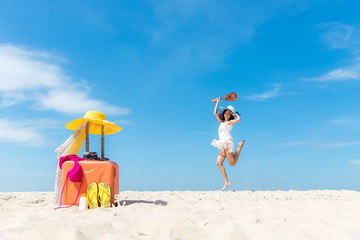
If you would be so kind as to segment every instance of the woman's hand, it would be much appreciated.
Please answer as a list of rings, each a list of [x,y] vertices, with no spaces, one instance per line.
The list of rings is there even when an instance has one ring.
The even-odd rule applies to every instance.
[[[216,101],[218,102],[222,99],[219,97],[215,99],[217,100]]]

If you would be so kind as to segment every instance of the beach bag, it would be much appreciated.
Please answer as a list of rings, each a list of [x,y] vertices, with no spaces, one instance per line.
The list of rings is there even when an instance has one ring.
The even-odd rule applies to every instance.
[[[74,205],[77,201],[80,191],[82,185],[82,181],[83,173],[81,166],[79,163],[79,161],[84,160],[86,159],[81,158],[76,155],[66,155],[68,156],[61,157],[59,161],[59,166],[62,170],[62,166],[65,161],[74,161],[74,165],[72,169],[69,171],[68,171],[65,182],[63,186],[63,187],[60,198],[60,203],[59,207],[55,208],[54,210],[61,208],[68,208]],[[71,205],[65,207],[61,207],[62,201],[62,197],[65,186],[68,179],[72,182],[80,182],[80,186],[75,200]]]

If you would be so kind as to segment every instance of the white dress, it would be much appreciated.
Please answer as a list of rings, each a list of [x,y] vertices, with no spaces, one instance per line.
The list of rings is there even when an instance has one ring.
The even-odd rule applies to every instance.
[[[213,146],[219,149],[229,149],[229,153],[234,152],[234,146],[233,139],[230,133],[230,132],[232,129],[232,125],[226,124],[225,122],[221,122],[218,131],[219,136],[219,140],[214,139],[211,144]]]

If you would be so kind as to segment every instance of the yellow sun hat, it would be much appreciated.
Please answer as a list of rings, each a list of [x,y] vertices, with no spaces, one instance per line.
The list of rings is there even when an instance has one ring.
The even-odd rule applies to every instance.
[[[97,111],[87,111],[83,118],[76,119],[72,121],[65,125],[66,128],[72,130],[76,130],[81,124],[85,122],[89,122],[89,133],[92,134],[101,135],[101,125],[105,126],[104,127],[104,135],[115,134],[113,133],[119,132],[122,128],[113,123],[106,120],[106,116],[102,113]]]

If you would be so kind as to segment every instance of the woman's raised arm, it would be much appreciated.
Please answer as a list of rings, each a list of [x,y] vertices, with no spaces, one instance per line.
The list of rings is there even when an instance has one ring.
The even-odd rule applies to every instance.
[[[219,97],[218,96],[214,110],[214,115],[217,120],[221,123],[222,122],[220,118],[217,113],[218,109],[218,106],[221,98]]]
[[[235,113],[235,119],[234,119],[230,121],[230,125],[233,125],[239,122],[240,122],[240,118],[238,114],[239,113]]]

